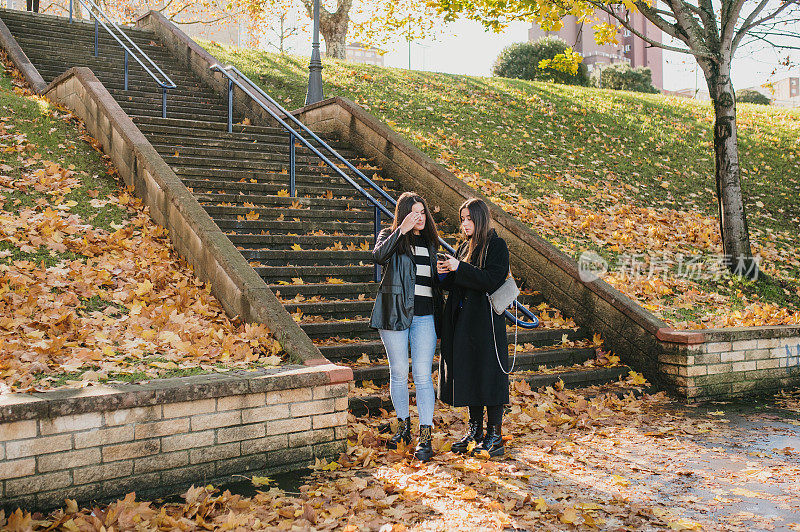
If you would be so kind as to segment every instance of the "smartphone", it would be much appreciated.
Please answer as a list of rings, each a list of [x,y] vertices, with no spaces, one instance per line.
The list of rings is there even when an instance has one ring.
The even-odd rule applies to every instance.
[[[437,261],[439,262],[446,261],[448,260],[448,256],[445,254],[441,252],[437,252]]]

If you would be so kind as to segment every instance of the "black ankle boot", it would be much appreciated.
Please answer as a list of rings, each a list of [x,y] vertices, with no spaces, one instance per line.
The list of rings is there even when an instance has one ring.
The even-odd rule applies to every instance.
[[[501,425],[488,425],[486,434],[483,439],[473,450],[472,454],[476,456],[480,455],[482,451],[486,451],[490,457],[500,456],[504,454],[504,442],[501,433]]]
[[[470,445],[474,443],[473,447],[477,445],[483,438],[483,419],[477,420],[469,419],[468,428],[466,433],[462,438],[451,445],[451,450],[456,453],[464,453],[468,452]]]
[[[394,450],[398,448],[398,444],[402,441],[403,445],[408,445],[411,441],[411,433],[410,418],[398,418],[398,430],[387,442],[387,448]]]
[[[414,457],[424,462],[429,461],[433,455],[432,444],[431,442],[432,438],[432,425],[420,425],[420,433],[419,440],[414,453]]]

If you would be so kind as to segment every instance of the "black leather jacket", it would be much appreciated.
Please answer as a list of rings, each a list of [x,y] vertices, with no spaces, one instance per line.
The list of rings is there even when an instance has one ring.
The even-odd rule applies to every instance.
[[[373,260],[382,266],[383,273],[371,317],[370,326],[377,329],[402,330],[410,328],[414,314],[414,301],[416,277],[416,267],[412,257],[400,251],[399,244],[403,236],[399,228],[393,231],[387,227],[379,233],[373,253]],[[433,295],[434,319],[438,337],[443,310],[443,297],[436,271],[436,251],[439,243],[430,243],[428,249],[431,262],[431,273],[433,281]]]

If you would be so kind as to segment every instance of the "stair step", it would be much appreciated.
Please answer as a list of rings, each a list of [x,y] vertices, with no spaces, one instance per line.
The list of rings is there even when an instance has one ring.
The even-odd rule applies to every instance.
[[[42,13],[33,13],[25,11],[2,8],[0,8],[0,17],[5,21],[7,25],[11,22],[17,27],[28,25],[32,30],[52,28],[54,32],[60,31],[61,34],[83,31],[94,32],[94,26],[93,22],[84,21],[76,18],[70,24],[68,17]],[[140,39],[153,38],[154,35],[152,31],[124,25],[119,25],[123,31],[135,40]]]
[[[156,142],[165,140],[170,141],[174,139],[188,139],[197,143],[218,141],[225,142],[241,142],[245,143],[260,142],[275,144],[288,144],[288,134],[285,129],[272,128],[268,131],[262,132],[253,130],[253,126],[234,123],[232,133],[227,133],[227,122],[214,122],[201,127],[185,127],[180,123],[185,122],[172,119],[166,119],[174,124],[151,123],[151,118],[147,117],[137,123],[140,129]],[[339,142],[331,138],[323,138],[327,143],[337,150],[346,148]]]
[[[170,153],[177,151],[183,156],[194,157],[227,159],[232,157],[238,160],[258,162],[263,161],[280,161],[288,164],[289,158],[287,142],[279,143],[251,143],[237,147],[220,147],[189,145],[176,142],[150,142],[159,152]],[[297,147],[295,160],[297,165],[315,165],[319,167],[320,157],[307,149]],[[354,157],[349,160],[357,168],[368,163],[366,159]],[[348,174],[350,169],[344,169]],[[367,171],[376,171],[372,169]]]
[[[315,209],[319,208],[348,210],[353,209],[369,209],[372,214],[372,206],[367,200],[351,199],[331,199],[325,198],[287,197],[274,195],[242,194],[221,194],[217,193],[211,194],[196,193],[195,197],[201,204],[215,205],[226,204],[239,205],[248,204],[260,206],[288,207],[292,205],[299,205],[306,209]]]
[[[225,189],[226,193],[237,194],[241,191],[247,190],[254,192],[258,190],[258,186],[253,187],[249,186],[242,188],[242,185],[273,185],[277,184],[288,189],[290,177],[286,166],[275,171],[221,168],[214,168],[210,166],[198,167],[185,166],[176,164],[172,169],[186,180],[199,181],[205,185],[213,185],[216,192]],[[327,199],[343,196],[347,199],[352,195],[362,201],[367,199],[339,175],[322,172],[310,171],[308,166],[297,166],[295,172],[295,178],[297,186],[311,187],[315,190],[320,189],[316,195],[309,192],[298,193],[299,198],[308,195],[314,197],[324,196],[329,189],[334,196]],[[395,182],[387,180],[383,184],[388,185],[384,189],[391,195],[399,195]],[[260,195],[274,195],[268,192]],[[360,183],[355,178],[353,182]]]
[[[342,347],[352,347],[347,358],[356,353],[360,356],[366,353],[368,356],[383,353],[382,345],[378,345],[377,352],[368,340],[375,340],[379,338],[377,330],[370,327],[369,318],[372,309],[373,301],[362,302],[339,302],[327,303],[329,309],[336,305],[342,305],[342,310],[340,316],[345,317],[349,308],[352,316],[360,315],[365,317],[361,319],[354,317],[347,321],[339,320],[335,321],[313,322],[305,321],[301,318],[300,325],[304,330],[308,329],[311,338],[321,338],[324,331],[328,336],[349,339],[357,338],[366,341],[362,344],[347,341],[341,344]],[[537,334],[538,329],[528,330],[520,329],[517,334],[519,346],[530,344],[537,347],[560,344],[561,336],[549,339]],[[315,308],[324,310],[325,303],[303,303],[299,304],[284,304],[285,308],[291,313],[302,307],[309,309],[308,315],[314,314],[311,309]],[[571,329],[556,329],[563,334],[568,334],[572,341],[583,339],[570,337]],[[514,331],[507,331],[509,343],[513,343],[514,337]],[[359,344],[368,351],[358,349]]]
[[[566,388],[575,388],[609,384],[617,381],[621,377],[627,374],[630,369],[626,366],[616,366],[608,368],[603,367],[599,368],[567,370],[562,372],[525,375],[512,374],[511,380],[526,380],[532,389],[538,389],[553,385],[561,379]],[[355,415],[378,415],[381,409],[388,411],[394,411],[388,392],[363,395],[350,395],[349,400],[348,410]],[[616,392],[621,394],[635,391],[632,389],[621,388]],[[415,397],[413,390],[409,396]]]
[[[378,283],[372,281],[370,282],[354,283],[332,284],[327,283],[317,284],[313,283],[284,285],[274,284],[270,285],[271,290],[285,299],[291,299],[298,295],[309,297],[317,296],[329,299],[356,299],[359,294],[373,294],[377,291]]]
[[[204,210],[216,220],[236,219],[240,216],[252,215],[265,220],[274,220],[280,217],[291,220],[297,218],[305,220],[336,221],[349,221],[365,223],[373,220],[373,213],[365,210],[340,210],[316,208],[312,209],[296,209],[289,206],[256,206],[252,207],[240,206],[224,206],[206,205]]]
[[[246,195],[248,193],[253,193],[259,195],[275,195],[282,191],[287,194],[289,193],[289,179],[287,174],[260,174],[268,177],[284,175],[285,179],[270,181],[253,182],[225,181],[201,179],[194,178],[197,173],[194,169],[190,169],[193,175],[187,175],[187,169],[179,167],[172,168],[187,187],[191,188],[195,193],[205,195],[218,193]],[[365,201],[358,191],[348,185],[330,184],[326,185],[308,184],[298,178],[296,182],[296,193],[298,198],[303,198],[307,196],[313,198],[322,198],[330,196],[348,201]],[[251,174],[250,179],[256,179],[255,174]],[[383,200],[382,205],[388,205]],[[385,215],[381,220],[386,221]]]
[[[540,368],[555,368],[563,366],[579,366],[595,357],[595,348],[590,348],[558,348],[554,349],[546,349],[517,353],[513,376],[524,376],[526,371],[540,372]],[[376,385],[382,385],[389,382],[389,367],[385,362],[371,365],[358,365],[353,367],[354,382],[358,386],[361,381],[371,381]],[[432,370],[437,370],[439,366],[438,358],[432,365]],[[553,373],[562,373],[560,370]]]
[[[304,302],[298,303],[284,303],[284,307],[289,314],[295,314],[298,310],[302,311],[304,315],[323,316],[327,317],[334,316],[338,323],[345,319],[357,319],[356,316],[369,316],[372,312],[372,308],[375,303],[375,299],[365,299],[362,301],[344,301],[337,299],[330,301],[321,301],[309,303]]]
[[[318,344],[317,346],[325,357],[332,361],[340,362],[356,360],[365,354],[370,357],[382,355],[385,351],[380,340],[353,343],[340,343]],[[520,329],[518,335],[519,344],[530,344],[535,347],[540,347],[560,344],[563,334],[567,334],[570,341],[585,339],[585,331],[581,329],[576,330],[570,329],[538,329],[526,330]],[[355,333],[359,335],[368,335],[368,323],[366,320]],[[509,335],[509,341],[513,343],[513,330]]]
[[[254,251],[240,250],[244,257],[251,263],[257,263],[263,267],[276,266],[343,266],[360,262],[372,262],[372,252],[333,251],[317,250],[305,250],[301,251],[289,250],[260,250]]]
[[[234,151],[248,152],[253,151],[268,151],[279,150],[286,153],[288,145],[288,133],[285,132],[281,135],[261,135],[251,140],[243,139],[241,134],[235,134],[233,138],[221,138],[217,135],[209,136],[190,136],[194,131],[181,131],[182,135],[177,134],[179,128],[175,128],[175,134],[155,134],[151,132],[148,137],[154,146],[161,145],[166,147],[181,146],[204,150],[213,149],[221,149],[227,152]],[[361,158],[356,152],[350,149],[339,146],[334,148],[337,152],[348,160]],[[297,155],[314,155],[311,150],[297,143],[296,150]],[[333,161],[334,157],[324,150],[319,150]]]
[[[202,120],[184,119],[177,120],[169,118],[165,119],[158,117],[142,117],[141,122],[150,126],[160,126],[181,128],[184,132],[191,131],[194,135],[196,130],[212,130],[222,132],[227,132],[227,120],[222,122]],[[283,128],[268,126],[234,124],[234,133],[278,135],[285,137],[286,133]]]
[[[87,66],[99,77],[115,78],[123,75],[124,71],[123,53],[121,51],[118,57],[101,56],[95,57],[92,49],[88,49],[82,53],[71,55],[65,54],[61,50],[54,52],[50,44],[36,46],[30,40],[20,39],[19,43],[30,59],[37,67],[49,70],[60,69],[64,70],[64,64]],[[199,78],[192,73],[182,70],[176,70],[172,64],[167,64],[166,60],[160,60],[143,51],[177,84],[201,84]],[[148,73],[138,64],[134,58],[130,57],[128,74],[131,81],[151,79]],[[148,68],[152,70],[152,66],[147,61],[143,59]]]
[[[293,279],[298,278],[307,283],[324,283],[330,278],[340,279],[346,282],[364,283],[374,281],[374,269],[372,265],[355,265],[351,266],[295,266],[273,267],[254,267],[255,271],[269,284],[279,284],[280,280],[291,284]]]

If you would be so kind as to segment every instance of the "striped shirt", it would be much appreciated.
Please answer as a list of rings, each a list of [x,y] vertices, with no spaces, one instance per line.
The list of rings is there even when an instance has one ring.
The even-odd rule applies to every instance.
[[[429,251],[427,247],[427,241],[421,236],[412,234],[410,242],[412,248],[416,271],[415,297],[414,314],[420,316],[433,314],[433,285]]]

